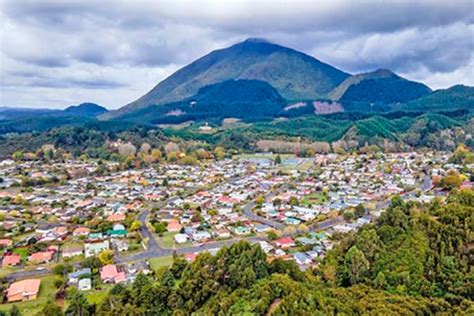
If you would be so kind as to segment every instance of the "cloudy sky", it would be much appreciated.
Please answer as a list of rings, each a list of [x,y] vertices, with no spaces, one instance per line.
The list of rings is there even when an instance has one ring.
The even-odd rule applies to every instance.
[[[353,73],[388,68],[410,79],[422,81],[434,89],[445,88],[458,83],[474,85],[474,0],[399,1],[333,0],[316,4],[311,1],[246,0],[147,1],[137,0],[69,0],[65,1],[19,0],[0,0],[0,106],[64,108],[69,105],[89,101],[96,102],[110,108],[116,108],[133,101],[176,70],[213,49],[224,47],[249,37],[259,37],[300,50],[345,71]]]

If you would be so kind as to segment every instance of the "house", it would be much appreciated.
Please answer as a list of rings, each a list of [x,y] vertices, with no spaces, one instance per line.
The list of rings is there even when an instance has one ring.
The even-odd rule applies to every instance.
[[[115,264],[110,264],[105,266],[100,269],[100,276],[103,283],[120,283],[124,282],[126,278],[125,276],[125,272],[119,272]]]
[[[42,251],[44,252],[38,252],[34,253],[29,256],[28,261],[38,264],[51,262],[54,252],[46,251]]]
[[[24,301],[33,300],[37,298],[41,282],[41,279],[28,279],[12,283],[8,289],[7,294],[7,301],[10,302]]]
[[[9,239],[0,239],[0,248],[4,248],[8,247],[12,245],[12,241]]]
[[[68,283],[71,284],[76,284],[80,281],[81,277],[92,274],[92,270],[89,268],[84,268],[82,269],[68,274]]]
[[[230,238],[231,236],[230,232],[224,227],[217,229],[214,232],[214,234],[216,237],[221,239]]]
[[[304,265],[311,264],[312,261],[310,257],[304,253],[300,252],[298,252],[293,255],[293,256],[296,262],[300,265]]]
[[[63,248],[62,253],[63,258],[70,258],[76,256],[82,255],[83,253],[83,248],[79,246],[75,247],[67,247]]]
[[[80,280],[79,279],[78,286],[78,290],[81,291],[88,291],[92,289],[92,283],[90,278],[85,278]]]
[[[127,251],[129,247],[129,245],[128,241],[124,239],[119,239],[121,240],[115,240],[113,241],[114,245],[118,251]]]
[[[125,238],[127,236],[128,232],[126,229],[121,229],[117,230],[113,229],[115,230],[108,230],[107,233],[111,238]]]
[[[19,265],[21,260],[21,256],[17,254],[14,254],[10,255],[5,255],[2,261],[2,266],[5,267],[10,266],[14,266]]]
[[[101,242],[90,243],[86,243],[84,246],[85,257],[87,258],[92,256],[97,255],[101,252],[110,248],[109,240],[105,240]]]
[[[234,233],[237,235],[246,235],[250,233],[250,229],[247,227],[243,226],[239,226],[234,228]]]
[[[75,229],[74,228],[73,235],[74,237],[85,236],[89,235],[90,231],[90,229],[86,227],[79,227]]]
[[[188,236],[185,234],[176,234],[174,237],[175,242],[179,244],[186,243],[188,240]]]
[[[184,256],[185,260],[189,262],[191,262],[195,260],[197,256],[197,254],[195,253],[186,253]]]
[[[280,248],[285,249],[295,246],[295,242],[294,241],[291,237],[282,237],[276,240],[275,241],[275,245]]]
[[[116,214],[112,214],[107,217],[107,221],[112,222],[120,222],[125,220],[125,214],[121,213],[114,213]]]
[[[191,239],[192,237],[193,241],[203,241],[211,238],[211,234],[209,232],[205,231],[196,231],[191,234]]]
[[[256,233],[261,233],[271,230],[271,227],[267,225],[263,224],[257,224],[254,229]]]
[[[168,222],[167,229],[170,232],[179,232],[181,230],[182,226],[179,222],[180,221],[174,220],[172,220]]]

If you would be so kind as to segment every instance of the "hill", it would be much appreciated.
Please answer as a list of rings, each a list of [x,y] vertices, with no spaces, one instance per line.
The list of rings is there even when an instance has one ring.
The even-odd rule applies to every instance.
[[[154,105],[119,116],[117,119],[138,122],[146,122],[156,124],[162,124],[179,123],[192,120],[207,120],[218,121],[224,118],[229,117],[251,119],[257,119],[263,117],[274,117],[283,109],[286,103],[276,89],[266,82],[257,80],[228,80],[200,88],[196,95],[179,102],[168,103],[161,105]]]
[[[397,109],[413,111],[440,111],[464,109],[472,111],[474,108],[474,87],[472,87],[461,85],[456,85],[447,89],[437,90],[418,99],[399,105]]]
[[[72,115],[84,116],[91,117],[95,117],[105,113],[109,111],[104,107],[94,103],[82,103],[82,104],[70,106],[63,111],[66,113]]]
[[[214,51],[182,68],[158,84],[149,92],[137,100],[116,111],[108,113],[102,117],[115,117],[125,113],[144,108],[150,105],[169,103],[182,100],[193,96],[202,87],[231,79],[251,79],[264,81],[273,86],[285,99],[311,99],[323,97],[337,86],[349,76],[348,74],[305,54],[292,49],[257,39],[250,39],[227,48]]]
[[[390,104],[408,102],[424,96],[431,92],[430,88],[423,84],[405,79],[387,70],[379,70],[372,73],[364,74],[351,77],[332,92],[333,97],[340,95],[339,100],[344,103],[353,102]]]

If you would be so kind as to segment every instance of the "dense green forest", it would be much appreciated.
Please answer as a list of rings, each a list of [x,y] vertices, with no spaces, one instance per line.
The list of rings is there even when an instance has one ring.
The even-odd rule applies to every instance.
[[[463,143],[472,148],[474,147],[473,132],[474,120],[471,114],[460,111],[442,113],[396,112],[374,115],[356,112],[352,113],[336,113],[328,115],[309,115],[287,119],[263,120],[233,124],[225,126],[209,121],[212,130],[204,133],[200,129],[202,122],[181,128],[159,128],[152,125],[121,121],[91,121],[81,126],[65,126],[34,133],[8,133],[0,136],[0,156],[5,157],[16,151],[34,152],[46,144],[52,144],[75,155],[85,153],[94,158],[101,157],[106,160],[109,155],[105,146],[106,142],[120,140],[133,143],[138,149],[145,142],[155,147],[161,147],[169,141],[201,143],[205,147],[219,146],[237,151],[258,151],[256,144],[259,140],[267,140],[313,142],[327,142],[328,146],[335,142],[344,142],[344,150],[355,150],[367,144],[376,145],[382,150],[405,150],[411,148],[428,148],[442,150],[454,150],[459,143]]]
[[[67,312],[84,315],[95,313],[99,315],[313,315],[414,315],[451,314],[468,315],[474,313],[473,265],[474,191],[466,190],[452,193],[445,202],[435,201],[430,204],[423,205],[394,198],[390,206],[373,225],[367,225],[357,232],[339,238],[338,246],[331,250],[314,270],[300,271],[294,262],[277,259],[269,262],[266,255],[259,246],[241,242],[220,250],[215,256],[205,253],[200,254],[194,262],[189,263],[177,256],[171,268],[164,268],[153,276],[139,276],[131,286],[115,285],[102,304],[89,306],[79,293],[70,294],[71,303]]]

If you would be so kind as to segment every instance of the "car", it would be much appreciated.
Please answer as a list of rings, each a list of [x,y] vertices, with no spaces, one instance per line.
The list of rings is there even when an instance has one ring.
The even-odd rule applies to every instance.
[[[45,270],[47,268],[43,267],[39,266],[41,267],[37,267],[36,270],[41,271]]]

